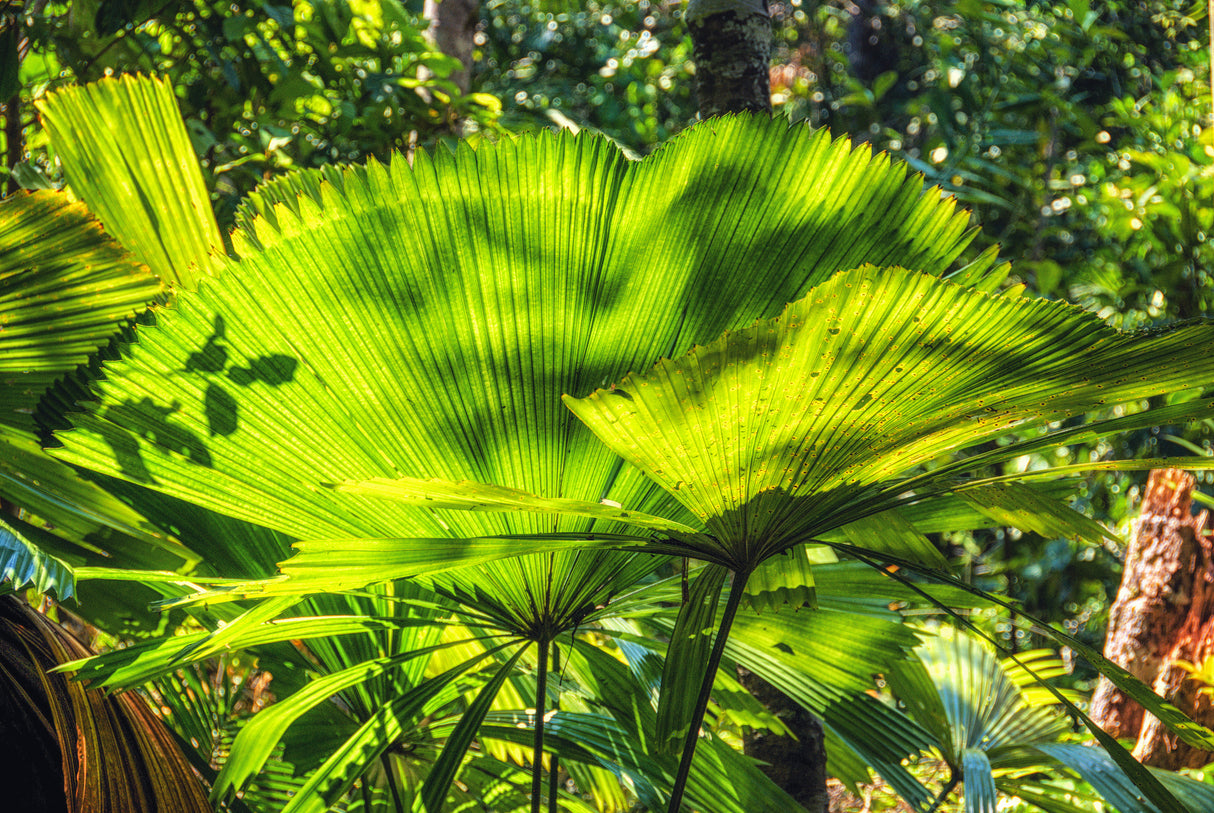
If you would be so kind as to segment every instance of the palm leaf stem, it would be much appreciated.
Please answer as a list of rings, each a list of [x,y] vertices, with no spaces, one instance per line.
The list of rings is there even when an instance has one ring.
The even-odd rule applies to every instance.
[[[698,734],[704,718],[716,675],[735,616],[743,596],[746,582],[750,574],[750,570],[735,571],[727,601],[716,635],[687,732],[668,807],[668,813],[679,813],[681,804],[698,740]]]
[[[548,809],[549,813],[558,813],[559,769],[559,755],[554,752],[551,759],[549,774]],[[560,660],[559,649],[554,639],[551,644],[551,659],[552,669],[558,673],[558,681],[560,677]],[[558,696],[553,710],[559,710],[559,688]]]
[[[391,759],[388,752],[380,755],[380,761],[386,776],[386,780],[393,802],[396,813],[405,813],[405,809],[403,805]],[[364,781],[364,791],[367,785]]]
[[[546,640],[536,641],[538,664],[538,672],[536,684],[536,694],[533,761],[532,768],[531,813],[541,813],[543,782],[543,749],[545,706],[547,690],[548,658],[548,647],[550,642]]]
[[[950,765],[950,778],[948,782],[940,791],[927,813],[935,813],[946,800],[951,793],[960,782],[960,776],[954,767]]]
[[[364,776],[359,783],[363,806],[363,810],[369,811],[372,810],[372,799],[369,784],[366,777]]]

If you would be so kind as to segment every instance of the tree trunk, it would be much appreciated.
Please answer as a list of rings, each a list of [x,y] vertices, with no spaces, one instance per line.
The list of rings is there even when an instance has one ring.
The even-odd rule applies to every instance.
[[[826,784],[826,756],[823,730],[819,720],[770,684],[744,669],[739,669],[739,679],[744,688],[780,719],[796,735],[797,739],[764,731],[747,731],[743,738],[744,754],[767,763],[760,768],[768,777],[810,813],[828,813],[829,795]]]
[[[20,188],[14,176],[14,169],[24,157],[23,131],[19,75],[21,66],[29,47],[29,39],[22,35],[21,5],[15,4],[0,12],[0,98],[7,96],[7,101],[0,105],[0,115],[4,120],[5,155],[4,164],[8,171],[8,177],[5,194],[12,194]]]
[[[693,58],[696,70],[695,83],[699,113],[702,118],[743,111],[771,111],[770,86],[771,21],[766,0],[689,0],[685,17],[693,42]]]
[[[1128,551],[1121,587],[1111,611],[1104,654],[1204,725],[1214,724],[1214,712],[1208,697],[1197,694],[1201,686],[1176,664],[1179,659],[1199,663],[1214,651],[1214,554],[1208,534],[1209,512],[1192,513],[1193,476],[1178,470],[1155,470],[1149,476],[1138,525]],[[1133,755],[1146,764],[1162,768],[1199,767],[1209,762],[1214,755],[1179,743],[1159,722],[1103,678],[1092,700],[1091,717],[1113,737],[1138,739]]]
[[[854,76],[869,86],[883,73],[897,70],[899,42],[886,27],[880,0],[856,0],[854,4],[849,4],[851,17],[847,31],[847,51],[849,65]]]
[[[479,17],[478,0],[426,0],[423,13],[424,18],[430,21],[426,36],[439,51],[460,61],[462,67],[448,77],[464,94],[470,91],[473,62],[474,39]]]
[[[744,111],[771,112],[770,58],[772,38],[771,21],[766,0],[689,0],[685,17],[692,38],[698,113],[703,118]],[[810,813],[826,813],[830,802],[826,786],[826,755],[822,724],[800,705],[756,675],[739,668],[739,679],[743,686],[771,712],[781,719],[796,738],[752,731],[744,737],[744,754],[767,763],[761,770]]]

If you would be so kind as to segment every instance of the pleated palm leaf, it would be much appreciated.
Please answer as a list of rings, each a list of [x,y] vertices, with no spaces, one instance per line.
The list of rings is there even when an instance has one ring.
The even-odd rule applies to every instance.
[[[80,590],[80,613],[111,632],[130,637],[163,627],[165,618],[146,612],[149,601],[179,595],[218,572],[245,578],[266,576],[289,549],[290,538],[118,481],[81,475],[41,450],[35,417],[54,416],[55,406],[80,394],[79,381],[70,375],[114,339],[148,305],[166,300],[166,288],[133,253],[146,259],[176,289],[191,287],[221,242],[206,200],[201,175],[167,83],[126,79],[61,94],[43,111],[57,130],[77,128],[81,135],[63,154],[74,189],[105,220],[105,231],[84,205],[61,193],[18,194],[0,202],[0,367],[6,385],[0,393],[0,495],[26,510],[30,522],[0,519],[0,575],[19,587],[26,581],[64,601]],[[301,687],[290,679],[303,664],[288,640],[310,640],[309,655],[322,671],[337,672],[359,665],[393,662],[392,670],[370,668],[362,682],[344,688],[338,700],[342,711],[327,714],[321,737],[315,730],[287,742],[294,757],[307,745],[336,748],[390,699],[413,689],[426,675],[426,657],[402,661],[401,654],[435,648],[435,619],[451,614],[419,611],[416,600],[402,612],[403,594],[388,599],[341,597],[305,601],[290,609],[295,637],[280,635],[249,642],[284,693]],[[179,639],[158,659],[143,646],[132,650],[145,656],[137,675],[124,682],[120,666],[106,676],[108,686],[134,687],[155,676],[164,679],[184,663]],[[192,613],[206,629],[215,629],[242,616],[231,607]],[[123,122],[135,121],[139,132],[162,149],[159,157],[122,134]],[[194,692],[179,709],[186,718],[196,714],[199,696]],[[307,616],[344,616],[351,616],[309,628]],[[210,760],[208,736],[196,738],[203,763]],[[115,106],[126,114],[117,118],[102,112]],[[312,753],[304,768],[326,761]],[[195,659],[223,650],[199,648]],[[279,782],[302,784],[301,778],[278,776]],[[106,234],[122,234],[122,247]]]
[[[1061,303],[991,296],[900,269],[862,268],[834,276],[776,318],[741,330],[582,399],[565,401],[612,449],[650,475],[705,525],[705,534],[668,541],[661,547],[712,561],[735,575],[692,721],[697,728],[713,675],[749,574],[766,559],[807,541],[824,542],[865,560],[898,561],[931,572],[943,561],[935,549],[904,522],[874,525],[888,511],[948,494],[982,495],[996,514],[1008,511],[1007,491],[1025,493],[1024,482],[1058,474],[1049,471],[989,476],[990,467],[1084,433],[1090,436],[1162,419],[1210,416],[1209,398],[1183,401],[1155,415],[1145,412],[971,453],[966,448],[1118,403],[1208,387],[1214,382],[1214,325],[1193,324],[1144,335],[1119,334],[1090,315]],[[1176,804],[1116,743],[1085,718],[1091,730],[1160,805]],[[843,544],[829,541],[829,534],[848,527],[863,530]],[[1142,467],[1154,461],[1091,463],[1090,468]],[[1047,515],[1064,524],[1074,513],[1044,503]],[[1210,733],[1182,720],[1193,739],[1211,744]],[[695,748],[694,734],[688,735],[685,753]]]
[[[643,162],[631,163],[603,139],[561,134],[416,157],[299,182],[303,195],[271,194],[264,213],[232,238],[238,261],[214,261],[196,293],[183,293],[104,373],[57,454],[65,460],[300,538],[349,539],[348,551],[372,550],[362,538],[412,540],[359,566],[346,559],[317,590],[355,589],[381,579],[362,570],[396,561],[398,577],[469,565],[495,610],[541,646],[622,587],[610,574],[636,574],[625,553],[564,550],[662,509],[672,517],[649,519],[649,527],[694,533],[695,519],[599,442],[558,403],[562,392],[584,392],[685,345],[768,314],[836,271],[861,264],[899,262],[939,275],[951,267],[969,241],[965,215],[882,158],[771,120],[739,118],[696,127]],[[328,484],[404,476],[494,483],[488,501],[517,500],[517,490],[577,501],[578,517],[546,504],[532,515],[469,513],[438,505],[424,510]],[[966,270],[965,279],[997,280],[999,270],[989,253]],[[494,560],[540,549],[556,552],[542,558]],[[89,128],[76,126],[73,140],[86,142]],[[541,545],[515,538],[550,534]],[[642,538],[635,530],[616,538],[617,543]]]
[[[287,537],[106,478],[81,479],[72,468],[42,453],[35,432],[34,408],[54,418],[54,405],[79,393],[77,379],[64,379],[112,339],[133,316],[165,296],[159,279],[105,234],[83,205],[64,194],[38,193],[11,197],[0,204],[0,321],[0,373],[5,375],[0,495],[33,512],[31,519],[55,525],[55,534],[16,519],[0,523],[0,573],[19,586],[26,581],[65,600],[77,591],[76,576],[86,581],[83,614],[107,629],[129,635],[137,632],[128,622],[144,619],[149,600],[182,594],[181,584],[207,583],[205,576],[144,572],[193,569],[200,557],[176,541],[185,538],[206,556],[205,569],[249,578],[268,574],[290,545]],[[56,129],[80,134],[63,153],[74,188],[105,221],[106,226],[178,288],[190,288],[211,260],[210,252],[222,244],[206,201],[205,188],[168,85],[130,78],[57,95],[43,111]],[[334,731],[349,736],[386,701],[410,690],[426,675],[426,650],[434,651],[435,614],[419,622],[414,601],[401,613],[398,594],[385,603],[376,599],[309,600],[290,612],[355,615],[309,631],[307,618],[292,618],[295,632],[311,640],[310,655],[331,672],[387,660],[396,664],[389,675],[371,668],[362,682],[344,688],[340,703],[346,714],[328,715],[323,737],[310,736],[308,745],[333,741]],[[279,675],[277,686],[286,691],[301,659],[283,636],[262,636],[257,655]],[[182,666],[179,640],[171,652],[145,660],[137,676],[127,681],[110,672],[108,686],[132,686]],[[196,620],[213,629],[241,616],[221,609],[217,612],[195,611]],[[149,155],[146,143],[122,137],[123,122],[132,122],[162,152]],[[155,591],[133,590],[133,579],[156,579]],[[418,655],[405,665],[399,655],[416,650]],[[360,623],[362,615],[381,618],[380,623]],[[139,568],[139,573],[119,573],[114,567]],[[114,578],[124,579],[124,589],[114,589]],[[197,650],[212,657],[219,649]],[[196,738],[204,750],[209,738]]]
[[[1092,801],[1070,787],[1041,779],[1043,775],[1055,780],[1072,772],[1091,785],[1107,804],[1124,813],[1143,810],[1157,811],[1105,752],[1083,744],[1062,742],[1070,723],[1050,697],[1033,684],[1067,673],[1060,662],[1037,651],[1000,661],[987,645],[967,635],[943,629],[939,635],[928,634],[917,652],[919,658],[898,663],[886,675],[890,688],[909,711],[935,738],[935,746],[950,771],[933,807],[940,807],[960,785],[965,813],[995,813],[1001,796],[1018,798],[1047,812],[1090,810]],[[1168,771],[1151,771],[1190,812],[1209,810],[1214,806],[1214,787]]]
[[[160,280],[106,235],[82,204],[49,192],[16,193],[0,201],[0,385],[0,499],[23,512],[20,519],[7,514],[0,522],[0,581],[16,589],[27,584],[62,601],[77,597],[75,568],[97,566],[188,570],[200,558],[129,505],[42,451],[36,409],[59,381],[117,338],[136,316],[164,295]],[[150,624],[146,606],[155,593],[117,595],[84,585],[80,598],[91,605],[97,624],[116,630],[125,624]]]
[[[763,321],[580,399],[565,401],[614,451],[656,481],[703,525],[702,534],[667,533],[647,547],[713,562],[698,579],[674,644],[685,641],[695,660],[708,650],[704,628],[714,625],[718,596],[731,572],[734,578],[695,706],[675,719],[691,719],[683,755],[693,752],[712,679],[749,574],[771,557],[811,540],[831,545],[867,561],[894,561],[937,572],[943,559],[910,525],[887,512],[936,497],[960,493],[995,515],[1013,516],[1016,498],[1053,523],[1083,532],[1085,524],[1070,510],[1043,499],[1024,485],[1069,469],[989,475],[992,467],[1033,451],[1154,422],[1209,416],[1213,405],[1193,392],[1214,384],[1214,325],[1200,323],[1140,335],[1120,334],[1095,317],[1064,304],[986,295],[920,273],[868,267],[835,275],[773,320]],[[1157,411],[1140,412],[974,452],[963,451],[1016,431],[1021,433],[1116,404],[1183,392],[1191,395]],[[348,485],[350,492],[391,495],[408,504],[457,505],[485,487],[407,480]],[[341,548],[317,544],[282,566],[297,584],[264,586],[271,591],[307,589],[325,555]],[[1159,804],[1176,806],[1164,789],[1089,720],[1093,733]],[[1182,736],[1210,745],[1211,734],[1181,717]],[[1161,461],[1104,461],[1078,468],[1144,468]],[[521,511],[540,508],[534,496],[515,499]],[[359,564],[377,546],[341,560]],[[847,542],[831,541],[830,534],[851,529]],[[509,503],[504,492],[492,505],[500,510]],[[1184,464],[1205,468],[1210,461],[1196,458]],[[387,562],[378,573],[390,576],[394,566]]]
[[[1021,767],[1023,750],[1038,743],[1056,741],[1068,728],[1068,720],[1048,706],[1028,704],[1017,686],[988,648],[966,635],[947,635],[947,630],[940,636],[928,636],[918,651],[919,659],[899,664],[886,676],[892,690],[906,705],[910,713],[933,733],[950,775],[937,800],[938,807],[960,783],[967,813],[993,813],[997,804],[995,771],[1010,764]]]

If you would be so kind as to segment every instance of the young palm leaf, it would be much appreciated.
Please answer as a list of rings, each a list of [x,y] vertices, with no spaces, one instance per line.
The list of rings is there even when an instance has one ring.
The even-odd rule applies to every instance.
[[[886,675],[892,689],[907,706],[909,713],[935,736],[941,754],[950,770],[949,780],[938,798],[942,801],[958,784],[962,784],[966,813],[993,813],[997,807],[995,769],[1004,757],[1014,760],[1024,748],[1040,742],[1054,742],[1067,728],[1067,719],[1048,707],[1027,705],[1020,690],[990,651],[972,638],[959,634],[949,637],[928,637],[919,650],[919,659],[898,664]]]
[[[1038,784],[1032,777],[1046,772],[1061,776],[1063,767],[1075,772],[1119,811],[1159,810],[1106,752],[1089,746],[1059,741],[1070,725],[1049,696],[1034,691],[1030,684],[1065,672],[1061,665],[1030,652],[1001,662],[986,645],[969,636],[944,630],[941,635],[926,637],[916,659],[900,663],[886,673],[891,689],[905,704],[909,713],[931,732],[951,774],[937,797],[937,807],[961,784],[965,811],[972,813],[995,811],[999,802],[996,793],[1027,799],[1044,810],[1070,810],[1068,791]],[[1190,811],[1206,810],[1214,799],[1214,790],[1210,786],[1164,770],[1150,772]]]

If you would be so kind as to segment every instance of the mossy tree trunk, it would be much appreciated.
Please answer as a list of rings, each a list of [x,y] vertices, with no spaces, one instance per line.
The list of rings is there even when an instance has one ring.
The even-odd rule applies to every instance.
[[[464,94],[470,92],[472,84],[476,30],[479,22],[479,0],[425,0],[422,16],[430,23],[424,35],[434,48],[459,61],[460,67],[446,77]],[[446,122],[449,128],[456,137],[465,135],[463,118],[452,117]],[[418,77],[423,78],[429,73],[422,69]]]
[[[441,52],[460,61],[462,67],[447,77],[465,93],[470,91],[476,30],[479,20],[479,0],[425,0],[423,15],[430,23],[425,36]]]
[[[826,758],[823,729],[819,720],[766,681],[743,669],[739,669],[739,679],[744,687],[795,734],[797,739],[764,731],[748,731],[743,738],[744,752],[749,756],[764,762],[763,772],[810,813],[826,813],[829,807],[829,796],[826,784]]]
[[[699,115],[704,118],[740,111],[771,111],[770,88],[770,61],[772,38],[771,20],[766,0],[689,0],[685,17],[693,42],[693,58],[696,66],[695,83]]]

